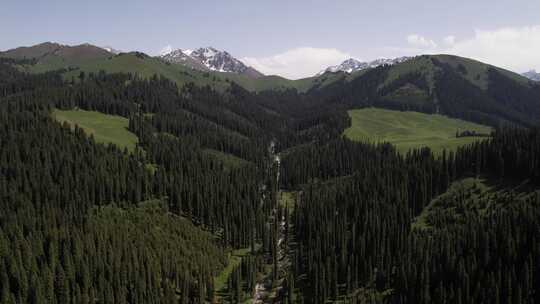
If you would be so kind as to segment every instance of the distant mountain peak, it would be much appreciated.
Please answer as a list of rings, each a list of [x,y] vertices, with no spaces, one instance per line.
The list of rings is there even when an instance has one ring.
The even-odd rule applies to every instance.
[[[115,49],[109,46],[105,46],[101,48],[113,54],[117,55],[123,52],[120,50]]]
[[[534,69],[522,74],[524,76],[531,80],[536,81],[540,81],[540,73],[539,73]]]
[[[399,58],[389,59],[381,58],[369,62],[365,62],[352,58],[347,59],[340,64],[335,66],[331,66],[320,72],[316,75],[318,76],[328,72],[334,73],[339,72],[351,73],[384,65],[392,65],[404,62],[412,58],[413,57],[397,57]]]
[[[192,68],[205,71],[212,71],[241,74],[244,74],[254,78],[262,76],[264,75],[248,66],[228,53],[209,46],[210,47],[202,47],[194,50],[186,49],[187,50],[177,49],[165,54],[161,55],[160,58],[168,62],[178,64],[183,64]]]

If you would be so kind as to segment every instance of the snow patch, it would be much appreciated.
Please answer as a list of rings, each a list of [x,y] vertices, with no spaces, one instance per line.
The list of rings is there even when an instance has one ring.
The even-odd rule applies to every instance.
[[[363,62],[353,58],[348,59],[343,62],[339,65],[329,67],[322,71],[317,74],[317,77],[327,72],[331,72],[334,73],[342,71],[350,74],[354,72],[377,67],[385,65],[392,65],[401,63],[411,59],[413,57],[398,57],[400,58],[390,59],[381,58],[368,62]]]

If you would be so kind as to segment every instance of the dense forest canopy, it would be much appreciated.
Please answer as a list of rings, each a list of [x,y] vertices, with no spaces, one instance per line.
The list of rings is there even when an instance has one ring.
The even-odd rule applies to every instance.
[[[351,80],[342,79],[300,94],[296,89],[250,92],[232,81],[225,91],[192,83],[181,86],[163,76],[142,77],[136,74],[79,71],[78,76],[66,80],[65,69],[38,74],[24,73],[17,67],[34,63],[0,58],[0,303],[239,303],[264,296],[265,304],[274,300],[284,303],[324,303],[330,301],[360,303],[540,303],[540,131],[534,127],[540,119],[540,85],[518,83],[497,69],[488,69],[488,86],[482,89],[462,76],[468,71],[428,57],[436,71],[432,75],[416,71],[396,76],[390,65],[372,69]],[[341,135],[351,122],[346,110],[365,106],[443,114],[496,127],[495,131],[481,141],[435,156],[428,147],[401,153],[388,143],[371,144],[351,141]],[[53,109],[94,111],[129,118],[129,129],[139,140],[133,151],[98,142],[81,128],[54,120]],[[223,156],[241,158],[240,165],[230,165]]]

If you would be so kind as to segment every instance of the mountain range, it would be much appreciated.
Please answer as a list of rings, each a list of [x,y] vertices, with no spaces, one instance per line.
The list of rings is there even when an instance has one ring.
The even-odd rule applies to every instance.
[[[51,70],[63,68],[74,68],[88,63],[110,58],[125,53],[110,47],[100,47],[89,44],[84,44],[72,46],[59,44],[52,42],[46,42],[40,44],[28,47],[20,47],[8,50],[4,52],[0,52],[0,57],[5,57],[17,59],[31,59],[35,61],[34,70],[41,72],[47,70]],[[156,57],[168,63],[182,65],[199,71],[229,73],[243,75],[252,78],[258,78],[264,76],[262,73],[246,65],[226,51],[222,51],[212,47],[206,47],[193,50],[184,50],[178,49]],[[151,56],[144,55],[146,58]]]
[[[161,56],[154,57],[138,52],[115,54],[104,49],[88,44],[69,46],[49,42],[30,47],[21,47],[0,53],[0,57],[32,60],[19,64],[21,69],[33,73],[64,69],[64,79],[77,79],[81,72],[92,73],[100,72],[137,74],[144,78],[160,75],[174,82],[180,87],[191,82],[201,87],[209,86],[218,91],[227,91],[233,83],[249,91],[256,92],[274,90],[295,90],[340,102],[350,103],[354,106],[379,105],[385,107],[433,112],[482,121],[494,125],[498,120],[530,125],[535,124],[540,116],[538,109],[534,105],[540,86],[524,76],[507,70],[471,59],[449,55],[426,55],[393,59],[381,59],[370,62],[362,62],[352,59],[315,76],[296,80],[291,80],[277,76],[265,76],[247,66],[227,52],[208,47],[194,50],[176,50]],[[456,107],[460,108],[458,116]]]
[[[136,72],[164,74],[178,73],[172,70],[182,70],[184,74],[189,73],[190,77],[176,76],[172,78],[181,79],[179,84],[189,81],[189,78],[200,78],[199,72],[208,72],[217,73],[215,76],[224,80],[231,80],[251,90],[259,90],[292,87],[301,90],[322,86],[337,80],[354,78],[355,72],[364,71],[386,65],[391,66],[404,64],[409,61],[418,61],[416,57],[400,57],[392,59],[383,58],[365,62],[352,58],[347,59],[338,65],[328,67],[312,77],[296,80],[289,80],[279,76],[267,76],[239,60],[226,51],[219,50],[213,47],[204,47],[193,50],[185,49],[179,49],[154,57],[138,52],[123,52],[108,46],[100,47],[86,43],[72,46],[51,42],[45,42],[34,46],[14,48],[0,53],[0,57],[19,59],[30,59],[34,61],[31,65],[25,66],[29,72],[41,72],[65,68],[70,69],[93,70],[98,68],[116,72]],[[536,81],[540,81],[540,73],[532,70],[520,76]],[[163,71],[171,69],[170,73]],[[164,65],[172,65],[172,68]]]

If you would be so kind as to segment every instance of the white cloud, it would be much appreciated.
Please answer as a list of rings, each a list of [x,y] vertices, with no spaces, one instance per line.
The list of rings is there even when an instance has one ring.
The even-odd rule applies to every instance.
[[[443,45],[439,47],[433,40],[414,34],[407,36],[408,47],[403,48],[386,48],[399,52],[407,54],[428,54],[439,53],[452,54],[475,59],[487,63],[509,69],[518,72],[523,72],[532,69],[540,70],[540,25],[535,26],[517,27],[509,27],[492,30],[475,30],[472,37],[459,39],[453,36],[447,36],[442,39]]]
[[[171,45],[166,45],[168,46],[163,47],[159,53],[159,55],[164,55],[169,53],[173,51],[173,49]]]
[[[333,48],[322,48],[302,47],[289,50],[279,54],[267,57],[256,58],[252,57],[246,57],[241,59],[245,64],[249,65],[267,75],[278,75],[292,79],[297,79],[312,76],[329,66],[338,64],[351,57],[349,54]]]
[[[533,27],[507,28],[498,29],[493,31],[476,30],[475,35],[471,38],[458,41],[451,47],[444,51],[453,54],[469,57],[499,66],[520,72],[533,68],[540,69],[540,26],[531,26]]]
[[[427,48],[436,48],[437,44],[432,40],[426,38],[417,34],[412,34],[408,36],[407,37],[407,41],[410,45],[414,47]]]
[[[446,36],[443,40],[443,41],[446,45],[450,46],[455,44],[455,40],[456,40],[455,36],[449,35],[451,36]]]

